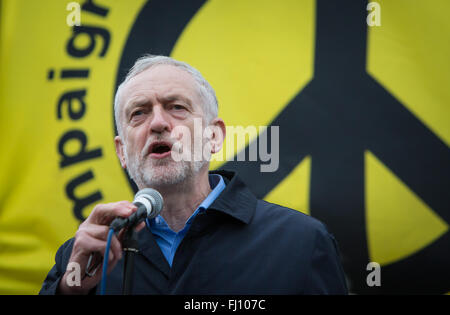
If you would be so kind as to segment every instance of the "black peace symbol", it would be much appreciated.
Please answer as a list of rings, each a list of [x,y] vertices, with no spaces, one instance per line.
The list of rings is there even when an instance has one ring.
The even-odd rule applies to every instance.
[[[364,166],[364,150],[370,150],[418,196],[446,222],[450,223],[449,195],[450,179],[450,150],[440,139],[379,83],[366,72],[366,48],[367,42],[366,1],[336,1],[316,0],[316,34],[314,72],[313,78],[285,107],[281,113],[271,122],[271,126],[280,126],[280,154],[279,169],[272,173],[260,173],[260,162],[229,161],[222,168],[236,170],[259,198],[263,198],[295,168],[307,155],[311,155],[310,213],[325,223],[338,241],[351,291],[357,293],[443,293],[449,291],[450,266],[450,232],[446,233],[422,250],[406,258],[382,268],[382,287],[368,287],[366,283],[366,266],[369,261],[365,219]],[[146,3],[135,21],[123,51],[116,83],[116,88],[136,59],[146,53],[169,55],[183,30],[205,1],[157,0]],[[137,192],[135,184],[128,177],[131,187]]]

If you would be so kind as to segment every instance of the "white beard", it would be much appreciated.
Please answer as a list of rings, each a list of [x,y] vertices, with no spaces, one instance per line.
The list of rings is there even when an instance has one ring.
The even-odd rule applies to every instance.
[[[178,162],[174,161],[170,156],[163,159],[152,159],[143,152],[148,152],[148,146],[146,145],[140,154],[134,154],[134,156],[129,156],[125,145],[124,148],[124,155],[128,173],[139,188],[169,186],[180,183],[198,173],[207,161],[186,161],[182,160]]]

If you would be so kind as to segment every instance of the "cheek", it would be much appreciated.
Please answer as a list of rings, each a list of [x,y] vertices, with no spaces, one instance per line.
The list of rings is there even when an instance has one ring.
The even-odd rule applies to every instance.
[[[126,139],[126,150],[128,155],[133,155],[137,153],[137,152],[140,153],[143,148],[145,144],[146,139],[136,133],[129,133]]]

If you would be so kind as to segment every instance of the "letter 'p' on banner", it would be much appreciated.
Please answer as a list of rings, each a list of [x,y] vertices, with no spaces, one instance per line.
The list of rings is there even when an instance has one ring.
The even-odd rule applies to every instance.
[[[337,239],[351,291],[355,293],[449,293],[450,203],[450,120],[450,42],[449,1],[364,1],[288,0],[284,1],[86,0],[0,0],[0,294],[37,293],[52,264],[57,248],[71,237],[96,204],[133,199],[134,187],[116,157],[113,139],[115,135],[113,104],[115,90],[137,58],[146,53],[169,55],[199,69],[216,91],[219,103],[219,114],[230,128],[247,132],[221,159],[212,159],[211,168],[235,169],[258,197],[296,209],[322,220]],[[275,156],[271,149],[277,148],[276,162],[270,172],[261,172],[261,165],[272,165],[251,150],[265,141],[265,156]],[[380,285],[367,285],[368,262],[379,263]]]

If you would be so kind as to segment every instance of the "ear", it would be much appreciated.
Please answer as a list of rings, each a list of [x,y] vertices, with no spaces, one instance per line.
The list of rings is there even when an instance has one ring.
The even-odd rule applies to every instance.
[[[121,166],[125,169],[126,169],[126,165],[124,151],[124,145],[120,137],[118,136],[117,135],[114,139],[115,145],[116,153],[121,163]]]
[[[210,124],[212,132],[211,138],[210,139],[211,149],[211,153],[215,153],[219,152],[222,148],[223,143],[226,135],[226,127],[224,121],[220,118],[217,117],[212,120]]]

